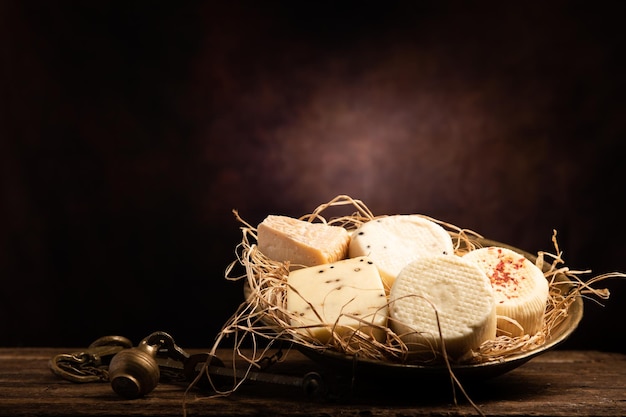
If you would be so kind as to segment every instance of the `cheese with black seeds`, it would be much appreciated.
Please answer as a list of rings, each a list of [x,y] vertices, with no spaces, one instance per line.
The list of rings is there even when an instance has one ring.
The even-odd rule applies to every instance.
[[[377,268],[368,257],[358,257],[327,264],[295,270],[288,275],[287,306],[291,319],[291,323],[304,337],[324,344],[328,342],[332,333],[347,341],[357,333],[361,337],[384,341],[386,336],[386,325],[388,312],[386,295]]]

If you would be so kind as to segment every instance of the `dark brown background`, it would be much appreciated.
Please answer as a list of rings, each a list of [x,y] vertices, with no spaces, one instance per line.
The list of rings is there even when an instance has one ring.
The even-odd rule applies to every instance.
[[[182,346],[207,346],[241,300],[240,284],[222,278],[240,236],[232,209],[254,224],[270,213],[300,216],[340,193],[362,199],[375,214],[424,213],[530,251],[552,250],[551,233],[556,228],[565,260],[575,269],[592,269],[594,274],[626,269],[626,245],[623,234],[624,152],[620,144],[626,134],[623,8],[619,2],[539,2],[519,7],[499,2],[220,2],[0,2],[2,77],[0,251],[0,346],[82,346],[105,334],[123,334],[136,341],[156,330],[169,331]],[[626,284],[611,280],[612,296],[604,308],[587,301],[584,320],[567,347],[623,351]]]

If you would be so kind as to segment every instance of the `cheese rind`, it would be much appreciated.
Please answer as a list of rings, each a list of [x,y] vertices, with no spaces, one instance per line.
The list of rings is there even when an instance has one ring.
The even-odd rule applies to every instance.
[[[384,342],[386,335],[385,331],[388,312],[387,301],[378,270],[371,260],[366,257],[358,257],[327,264],[295,270],[288,275],[287,303],[291,324],[304,337],[326,344],[334,333],[338,337],[347,341],[358,332],[359,336]]]
[[[549,295],[549,285],[542,271],[532,262],[522,255],[510,249],[494,246],[476,249],[462,256],[466,259],[476,263],[488,276],[494,289],[496,304],[496,311],[499,317],[498,322],[498,330],[499,334],[510,336],[534,335],[542,329],[546,305]],[[509,321],[504,317],[512,319],[516,322]]]
[[[349,233],[342,227],[329,225],[322,223],[313,223],[285,216],[269,215],[257,226],[257,241],[259,250],[270,259],[280,262],[289,262],[294,267],[311,266],[334,262],[346,258],[350,239]]]
[[[400,272],[391,289],[390,296],[390,327],[404,342],[412,353],[417,356],[432,357],[433,352],[441,353],[441,340],[444,341],[446,352],[451,358],[459,358],[473,350],[477,350],[483,342],[494,339],[496,335],[496,316],[493,289],[484,272],[473,263],[455,255],[439,255],[417,259],[410,263]]]
[[[410,262],[420,257],[447,254],[453,254],[454,250],[452,239],[447,231],[441,226],[433,221],[419,215],[393,215],[372,220],[363,224],[352,234],[349,249],[349,257],[369,256],[378,267],[386,289],[389,291],[399,272]]]

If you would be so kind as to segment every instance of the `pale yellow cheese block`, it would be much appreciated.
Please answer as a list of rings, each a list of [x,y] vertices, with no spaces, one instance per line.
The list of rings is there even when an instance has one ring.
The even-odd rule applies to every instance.
[[[474,250],[464,255],[464,259],[473,261],[485,272],[490,279],[495,292],[496,310],[499,317],[498,322],[498,330],[499,334],[510,336],[534,335],[542,329],[546,305],[549,295],[549,288],[548,283],[542,271],[532,262],[522,255],[508,248],[496,247],[487,247]],[[505,318],[511,318],[513,322]]]
[[[398,273],[410,262],[420,257],[447,254],[453,254],[454,250],[452,239],[447,231],[441,226],[433,221],[418,215],[394,215],[376,219],[365,223],[352,234],[349,249],[349,257],[368,256],[377,264],[387,292],[391,287]]]
[[[305,338],[325,344],[330,340],[331,332],[348,343],[355,336],[355,332],[369,340],[374,339],[384,342],[386,333],[385,329],[388,314],[387,301],[377,267],[366,257],[358,257],[327,264],[295,270],[288,275],[287,309],[290,313],[291,323]]]
[[[389,326],[406,343],[410,352],[419,357],[432,358],[434,352],[442,353],[441,339],[444,341],[446,352],[451,359],[458,359],[475,350],[485,341],[494,339],[496,335],[496,318],[493,288],[483,271],[474,263],[455,255],[439,255],[430,257],[423,257],[408,264],[398,275],[391,289],[389,307],[390,311]]]
[[[345,228],[321,223],[313,223],[285,216],[269,215],[257,227],[257,242],[259,250],[270,259],[281,262],[289,262],[295,268],[303,266],[313,266],[332,262],[346,258],[350,240],[350,236]]]

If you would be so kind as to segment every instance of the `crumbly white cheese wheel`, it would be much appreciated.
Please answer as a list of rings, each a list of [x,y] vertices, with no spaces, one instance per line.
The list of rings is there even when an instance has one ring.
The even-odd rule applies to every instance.
[[[399,272],[409,263],[419,257],[448,254],[453,254],[454,250],[452,240],[448,232],[441,226],[433,221],[418,215],[393,215],[372,220],[363,224],[352,234],[349,249],[349,257],[364,256],[369,256],[378,267],[386,289],[390,289]]]
[[[350,343],[350,339],[357,332],[363,337],[384,341],[388,311],[386,295],[377,268],[368,257],[358,257],[327,264],[295,270],[288,275],[287,308],[291,317],[291,324],[304,336],[318,341],[323,344],[327,343],[332,333]]]
[[[257,227],[257,242],[259,250],[270,259],[281,262],[289,262],[294,267],[319,265],[332,262],[346,258],[350,239],[349,233],[342,227],[329,225],[322,223],[313,223],[285,216],[269,215]]]
[[[526,334],[534,335],[542,329],[545,310],[549,294],[549,288],[548,283],[542,271],[532,262],[522,255],[510,249],[501,247],[483,247],[467,253],[463,257],[476,263],[488,276],[495,291],[496,311],[499,317],[498,322],[498,333],[510,336],[520,336]],[[515,322],[505,319],[507,318],[514,320]]]
[[[453,359],[458,359],[478,348],[485,341],[494,339],[496,335],[496,318],[493,288],[484,272],[474,263],[455,255],[438,255],[430,257],[422,257],[410,263],[400,272],[391,289],[390,296],[390,327],[407,345],[410,352],[417,356],[431,356],[433,352],[442,353],[441,340],[444,341],[446,353]]]

